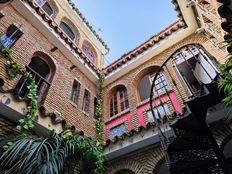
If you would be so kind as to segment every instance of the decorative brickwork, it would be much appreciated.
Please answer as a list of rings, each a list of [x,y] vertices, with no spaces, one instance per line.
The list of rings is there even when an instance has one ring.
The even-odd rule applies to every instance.
[[[23,66],[28,65],[31,60],[32,56],[37,52],[42,52],[47,55],[55,61],[56,67],[56,71],[44,105],[48,113],[53,113],[51,112],[57,111],[61,113],[61,117],[66,119],[68,123],[75,126],[77,131],[82,131],[88,136],[94,137],[96,135],[96,131],[94,127],[94,97],[96,96],[96,92],[97,88],[95,84],[88,79],[81,71],[76,68],[70,70],[72,63],[62,54],[59,49],[53,52],[49,51],[56,46],[48,40],[37,30],[29,23],[10,5],[3,9],[5,15],[0,21],[0,32],[4,33],[9,26],[13,23],[16,23],[20,25],[24,33],[20,38],[14,45],[12,49],[15,59]],[[79,78],[81,85],[79,100],[79,105],[76,107],[72,105],[69,101],[70,94],[72,87],[72,83],[75,78]],[[5,60],[0,57],[0,77],[4,79],[5,83],[4,89],[10,89],[14,88],[16,84],[20,77],[17,77],[15,80],[11,81],[7,79],[7,75],[5,71]],[[88,116],[82,110],[82,103],[85,89],[87,89],[91,92],[90,99],[90,111]]]
[[[158,145],[154,145],[156,146],[149,147],[145,149],[136,151],[136,152],[124,156],[120,158],[113,161],[110,161],[108,162],[106,168],[107,166],[106,174],[114,174],[119,171],[123,169],[128,169],[132,171],[137,174],[152,174],[157,165],[160,165],[159,162],[164,156],[164,154],[160,146]]]

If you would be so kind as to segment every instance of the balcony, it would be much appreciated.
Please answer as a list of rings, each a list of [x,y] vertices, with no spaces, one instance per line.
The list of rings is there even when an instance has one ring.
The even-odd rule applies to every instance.
[[[222,156],[218,146],[208,127],[206,120],[212,122],[217,120],[224,119],[221,115],[227,112],[229,108],[221,107],[221,102],[222,96],[218,94],[217,83],[220,78],[220,72],[211,56],[207,55],[203,48],[198,45],[186,45],[178,50],[164,62],[154,79],[150,98],[150,108],[157,107],[154,97],[153,97],[156,92],[154,83],[158,75],[161,71],[166,70],[170,76],[173,88],[177,93],[183,108],[183,112],[182,116],[173,106],[175,118],[170,118],[166,113],[167,122],[160,121],[162,118],[162,114],[158,109],[158,114],[151,109],[153,117],[157,124],[160,143],[164,151],[166,151],[165,156],[166,162],[170,172],[187,172],[197,173],[200,171],[206,173],[212,173],[213,171],[224,172],[224,166],[222,162]],[[169,126],[171,135],[167,135],[166,131],[162,131],[162,127],[167,124]],[[214,113],[210,112],[211,108],[215,108]],[[160,106],[165,107],[162,102]],[[169,67],[171,63],[173,66]],[[168,91],[165,92],[169,95]]]

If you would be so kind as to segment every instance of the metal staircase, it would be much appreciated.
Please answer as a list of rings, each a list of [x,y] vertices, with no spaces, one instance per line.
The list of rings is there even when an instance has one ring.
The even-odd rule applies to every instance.
[[[217,144],[206,123],[206,114],[208,108],[220,102],[221,100],[217,90],[217,80],[219,76],[217,75],[210,83],[204,84],[199,81],[200,86],[200,90],[195,93],[187,99],[180,91],[180,86],[177,85],[176,81],[173,77],[174,75],[170,73],[170,67],[168,67],[168,63],[175,61],[175,57],[172,56],[166,60],[157,72],[153,81],[150,98],[150,106],[155,121],[156,121],[159,132],[160,143],[165,152],[165,157],[166,163],[171,174],[222,174],[227,173],[224,168],[223,163],[224,158]],[[171,90],[165,89],[165,93],[159,95],[155,87],[155,83],[160,72],[165,72],[169,80],[169,86],[171,86]],[[162,97],[164,95],[168,96],[168,102],[171,109],[171,114],[166,113],[164,117],[162,117],[158,110],[158,119],[153,109],[157,107],[157,100],[160,101],[159,105],[163,106]],[[170,95],[170,91],[174,91],[177,96],[178,96],[183,109],[181,113],[176,109]],[[195,74],[194,69],[188,61],[189,60],[184,58],[184,61],[187,61],[187,65],[194,75]],[[171,130],[171,134],[166,134],[164,127],[167,127],[167,124]],[[194,58],[197,58],[196,54],[193,54]],[[187,49],[191,49],[188,46]],[[179,53],[182,50],[178,50]],[[201,54],[200,50],[198,54]]]

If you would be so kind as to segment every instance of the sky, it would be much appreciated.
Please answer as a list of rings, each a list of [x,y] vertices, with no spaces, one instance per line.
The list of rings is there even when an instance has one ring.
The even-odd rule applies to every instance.
[[[171,2],[171,0],[73,0],[76,6],[94,29],[98,34],[103,41],[107,44],[110,49],[109,53],[105,57],[105,67],[111,63],[119,58],[124,54],[132,50],[136,47],[141,44],[160,31],[167,27],[171,24],[177,20],[176,11],[174,10],[174,6]]]

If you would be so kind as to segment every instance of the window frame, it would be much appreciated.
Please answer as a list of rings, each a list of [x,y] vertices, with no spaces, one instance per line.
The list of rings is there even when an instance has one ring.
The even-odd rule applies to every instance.
[[[116,90],[110,98],[110,105],[109,103],[110,107],[109,109],[110,115],[110,117],[112,117],[128,109],[129,107],[129,101],[128,96],[127,89],[123,87],[123,88]],[[124,108],[121,107],[123,106]],[[111,112],[112,111],[114,112]]]
[[[9,48],[13,47],[17,40],[18,42],[19,38],[23,35],[23,33],[20,27],[16,26],[15,24],[11,24],[7,29],[5,33],[1,36],[0,35],[0,40],[4,43],[0,43],[0,47],[1,49],[5,48]],[[3,38],[5,37],[5,39],[1,39]],[[3,40],[7,39],[6,40],[6,41]],[[13,40],[12,38],[13,36]]]
[[[85,45],[84,45],[82,49],[86,56],[91,62],[95,63],[95,57],[93,52],[91,48]]]
[[[87,89],[85,89],[84,92],[83,101],[82,106],[82,110],[84,113],[89,114],[90,106],[90,96],[91,94],[89,90]],[[87,94],[89,95],[86,95]]]
[[[46,14],[50,17],[54,16],[55,12],[54,14],[54,10],[50,4],[47,0],[41,0],[41,3],[39,0],[35,0],[38,5],[44,10],[45,13],[46,11]],[[44,7],[45,5],[46,4],[52,11],[53,12],[49,15],[47,12]]]
[[[81,83],[78,81],[80,80],[74,79],[72,85],[72,89],[71,90],[69,99],[72,104],[76,106],[78,105],[78,101],[80,96]],[[74,98],[75,94],[74,96],[74,91],[75,89],[77,96],[76,94],[76,99]],[[77,88],[74,88],[75,82],[77,86],[75,87]]]
[[[61,21],[60,22],[59,26],[64,33],[74,42],[78,41],[77,40],[77,37],[75,33],[71,27],[64,21],[63,20]],[[68,28],[69,32],[73,34],[74,38],[72,39],[65,31],[61,26],[62,23],[64,27],[65,26],[67,30]]]

